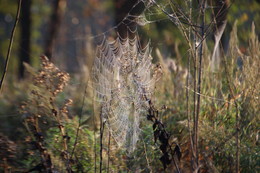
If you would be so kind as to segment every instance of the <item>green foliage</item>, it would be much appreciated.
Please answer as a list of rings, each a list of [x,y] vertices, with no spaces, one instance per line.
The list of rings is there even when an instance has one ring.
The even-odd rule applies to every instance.
[[[78,122],[78,117],[74,117],[76,118],[70,119],[69,119],[64,125],[66,129],[66,134],[69,138],[68,143],[68,151],[71,153],[75,147],[74,155],[77,157],[73,156],[75,164],[73,164],[72,169],[73,170],[77,172],[89,172],[89,171],[93,172],[93,156],[94,136],[93,131],[92,131],[85,127],[85,128],[81,126],[79,131],[79,135],[77,138],[77,130]],[[60,131],[57,127],[53,127],[47,130],[46,140],[47,146],[52,154],[53,158],[53,160],[52,160],[54,164],[58,165],[60,171],[66,171],[65,167],[62,160],[59,156],[62,152],[61,148],[63,148],[63,140],[61,135],[60,137]],[[77,144],[75,146],[75,144],[76,139],[77,140]]]

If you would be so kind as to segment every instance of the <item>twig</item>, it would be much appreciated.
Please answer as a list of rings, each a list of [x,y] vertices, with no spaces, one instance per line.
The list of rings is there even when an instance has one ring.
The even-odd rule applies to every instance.
[[[12,47],[14,36],[16,29],[16,27],[18,23],[20,15],[21,7],[22,0],[19,0],[18,5],[16,16],[16,18],[12,31],[10,40],[7,54],[5,64],[3,73],[2,78],[0,82],[0,94],[1,92],[4,81],[8,68],[9,61]]]
[[[58,124],[58,128],[59,128],[63,143],[63,147],[64,151],[62,153],[63,158],[65,162],[66,168],[68,173],[71,173],[72,172],[70,160],[68,149],[68,139],[69,139],[66,133],[66,130],[64,125],[62,124],[61,119],[60,113],[55,109],[55,106],[53,102],[54,98],[53,100],[54,96],[55,98],[54,93],[52,93],[53,97],[50,97],[50,104],[52,108],[52,113],[54,116]]]
[[[173,159],[172,157],[173,161],[173,162],[176,168],[178,173],[181,173],[179,167],[175,158],[175,154],[172,150],[171,148],[170,148],[172,155]]]
[[[199,166],[199,150],[198,152],[199,144],[199,130],[198,132],[199,127],[199,123],[200,105],[200,95],[197,95],[197,107],[196,112],[195,127],[195,141],[194,141],[196,145],[196,158],[195,158],[197,169]],[[201,86],[202,66],[203,48],[203,41],[202,41],[200,46],[199,53],[199,60],[198,77],[198,88],[197,90],[199,94],[201,91]],[[201,38],[204,38],[204,34],[205,16],[205,0],[202,0],[201,3],[201,17],[202,21],[201,26]]]
[[[145,142],[143,138],[142,139],[144,147],[144,151],[147,164],[148,167],[150,172],[152,173],[152,170],[149,163],[149,159],[147,155],[147,151]]]
[[[96,173],[97,171],[97,154],[96,151],[97,153],[96,148],[96,128],[95,130],[96,126],[95,118],[94,114],[95,115],[93,112],[93,118],[94,132],[94,172]]]
[[[177,25],[182,33],[183,33],[185,39],[187,43],[188,44],[191,51],[194,57],[195,52],[193,51],[191,41],[190,43],[189,38],[186,32],[185,31],[184,27],[182,23],[179,19],[175,11],[173,11],[173,14],[170,14],[163,8],[154,0],[153,1],[153,2],[167,17],[174,23],[173,19],[173,15],[175,17],[178,23],[178,25]],[[192,24],[188,25],[192,27],[194,25]],[[197,33],[195,29],[194,30],[194,31],[197,36]]]
[[[78,140],[80,127],[82,117],[84,105],[85,105],[86,92],[88,84],[88,81],[87,83],[84,90],[85,90],[84,92],[82,104],[81,108],[81,112],[79,116],[78,125],[76,133],[75,143],[74,141],[73,148],[71,154],[70,159],[72,159],[74,152],[75,151]]]
[[[103,157],[102,153],[103,149],[103,138],[104,128],[105,122],[103,122],[102,112],[102,108],[101,107],[100,118],[100,173],[102,173],[102,165]]]
[[[192,132],[190,124],[191,120],[190,111],[190,100],[188,87],[189,85],[189,80],[191,69],[191,60],[192,54],[189,50],[188,63],[188,74],[186,80],[186,96],[187,108],[186,112],[188,121],[188,125],[190,140],[190,147],[191,151],[195,151],[194,150],[193,146],[194,148],[192,137]],[[189,17],[191,20],[192,12],[192,1],[190,0],[189,3]],[[189,40],[191,40],[191,27],[189,27],[188,34]],[[190,160],[192,161],[193,155],[192,153],[190,156],[191,157]],[[190,163],[192,164],[192,162]]]
[[[239,173],[240,171],[240,141],[239,136],[240,132],[239,134],[240,126],[240,118],[238,105],[236,101],[235,100],[236,114],[236,133],[237,131],[236,136],[236,173]]]
[[[197,90],[197,53],[195,52],[194,56],[193,57],[194,62],[193,67],[194,69],[193,73],[194,77],[193,88],[194,91],[193,96],[193,143],[192,141],[193,146],[192,155],[193,159],[192,164],[193,169],[195,169],[196,165],[194,168],[194,161],[196,158],[196,147],[197,149],[196,144],[197,144],[195,138],[196,131],[195,127],[196,115],[196,100],[197,94],[196,96]],[[194,37],[194,43],[196,43],[196,39],[197,39],[195,35]],[[196,51],[196,47],[195,50]]]
[[[109,129],[108,132],[109,134],[108,139],[108,147],[107,160],[107,173],[109,173],[110,159],[110,146],[111,138],[110,140],[111,136]]]

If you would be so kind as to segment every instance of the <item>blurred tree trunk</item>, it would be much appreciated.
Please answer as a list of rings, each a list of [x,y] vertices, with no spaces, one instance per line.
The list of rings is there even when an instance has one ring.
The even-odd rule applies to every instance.
[[[20,21],[21,27],[21,32],[19,56],[19,75],[18,73],[19,78],[23,78],[24,76],[24,70],[23,62],[30,63],[31,42],[30,37],[31,39],[31,7],[32,1],[30,0],[24,0],[23,2],[22,0],[21,13],[21,17]]]
[[[136,17],[133,17],[139,15],[144,11],[145,7],[145,6],[142,1],[136,0],[114,0],[115,6],[115,21],[117,26],[119,23],[118,29],[118,33],[119,33],[121,37],[126,38],[127,36],[127,27],[131,28],[129,29],[133,29],[136,27],[136,23],[134,22],[129,23],[129,21],[127,21],[125,22],[130,24],[126,26],[122,21],[128,14],[132,15],[133,16],[128,16],[128,20],[132,20],[131,21],[135,20]]]
[[[50,20],[49,29],[49,33],[47,37],[47,39],[45,45],[45,54],[50,60],[52,57],[52,55],[54,47],[54,43],[55,39],[57,36],[59,28],[61,24],[62,18],[63,18],[67,2],[65,1],[67,0],[55,0],[53,3],[53,12]]]

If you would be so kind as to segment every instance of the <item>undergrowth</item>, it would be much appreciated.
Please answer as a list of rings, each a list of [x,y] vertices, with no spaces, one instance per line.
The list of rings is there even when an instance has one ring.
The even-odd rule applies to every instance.
[[[25,63],[25,67],[31,76],[13,92],[7,90],[1,97],[1,108],[6,110],[19,109],[18,119],[1,117],[2,121],[8,121],[18,127],[10,130],[18,137],[12,137],[13,133],[0,134],[0,145],[1,171],[27,172],[97,172],[99,168],[100,137],[98,131],[99,121],[93,117],[94,112],[91,106],[91,88],[80,92],[71,85],[69,74],[60,70],[44,56],[41,56],[41,68],[37,70]],[[223,58],[218,72],[212,72],[209,68],[211,52],[205,47],[203,56],[204,60],[201,91],[201,116],[199,120],[199,160],[201,172],[235,172],[235,157],[239,146],[240,172],[259,172],[259,114],[259,104],[260,78],[259,74],[260,60],[260,46],[253,24],[251,35],[246,53],[242,53],[239,48],[239,42],[237,35],[236,25],[234,25],[230,38],[230,46],[227,53]],[[160,108],[156,118],[161,121],[169,134],[167,146],[178,143],[181,149],[182,156],[178,164],[181,172],[190,172],[192,159],[191,138],[192,118],[187,116],[187,110],[192,114],[193,104],[188,110],[186,104],[187,99],[186,90],[191,99],[194,93],[192,85],[194,79],[191,72],[178,61],[163,58],[159,50],[155,51],[164,73],[159,83],[156,84],[155,106]],[[142,124],[142,134],[133,155],[127,155],[120,149],[105,128],[103,143],[103,172],[171,172],[176,167],[172,164],[165,170],[160,161],[161,156],[160,143],[154,141],[153,124],[148,121]],[[10,98],[14,100],[13,104],[7,103]],[[237,147],[236,135],[240,141]],[[186,85],[187,76],[190,82]],[[83,99],[87,104],[82,105]]]

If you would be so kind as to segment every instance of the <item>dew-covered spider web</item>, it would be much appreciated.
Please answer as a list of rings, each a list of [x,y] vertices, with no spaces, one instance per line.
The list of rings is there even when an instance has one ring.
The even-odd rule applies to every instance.
[[[134,30],[135,37],[131,38],[122,38],[118,35],[115,40],[110,41],[105,37],[100,45],[98,45],[93,67],[92,71],[93,85],[95,95],[95,99],[100,105],[100,109],[101,115],[109,130],[118,145],[130,152],[134,151],[140,132],[140,122],[142,118],[145,115],[148,108],[148,102],[151,98],[154,91],[155,83],[159,76],[159,68],[154,66],[152,63],[151,51],[149,43],[143,48],[141,46],[137,35]]]
[[[137,33],[137,28],[134,29],[131,27],[133,23],[137,26],[143,26],[152,23],[168,19],[178,27],[185,34],[188,30],[190,26],[194,33],[199,33],[200,29],[189,16],[189,8],[182,8],[178,3],[170,2],[172,3],[152,0],[139,0],[123,19],[120,23],[108,30],[92,37],[93,39],[103,37],[101,43],[97,45],[96,54],[92,70],[92,82],[95,94],[94,95],[96,103],[99,103],[102,120],[105,123],[113,137],[119,146],[130,152],[134,151],[140,132],[141,132],[140,125],[141,120],[145,118],[145,115],[148,109],[148,101],[152,99],[152,97],[157,79],[159,75],[158,68],[156,68],[152,62],[150,43],[145,46],[141,46],[139,37]],[[122,38],[118,32],[113,40],[108,34],[118,30],[119,25],[125,25],[129,34],[126,38]],[[139,3],[143,3],[145,7],[142,14],[134,15],[131,12]],[[210,26],[206,31],[206,35],[211,32]],[[188,4],[189,1],[185,0],[184,4]],[[198,40],[202,40],[202,38],[198,38]],[[197,16],[193,16],[195,19]]]

